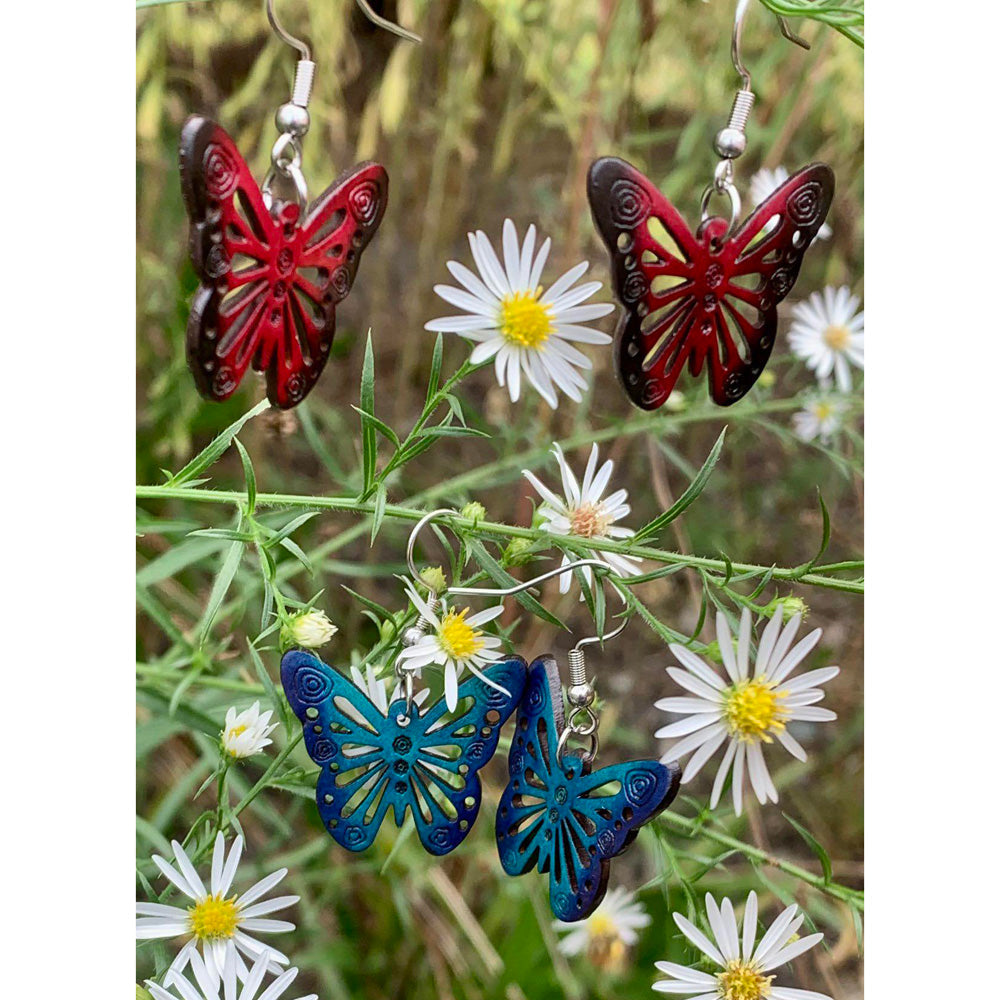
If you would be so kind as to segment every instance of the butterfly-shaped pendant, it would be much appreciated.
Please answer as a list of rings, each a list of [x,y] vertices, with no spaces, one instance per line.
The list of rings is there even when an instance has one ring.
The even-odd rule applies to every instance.
[[[718,405],[729,406],[747,393],[762,372],[773,348],[777,326],[777,305],[788,295],[799,273],[803,255],[824,222],[833,197],[835,176],[827,165],[812,164],[787,179],[731,234],[725,218],[708,217],[693,235],[682,217],[649,179],[624,160],[608,157],[595,161],[588,175],[588,195],[594,221],[611,255],[614,287],[623,309],[615,337],[616,368],[630,400],[643,409],[656,409],[668,398],[686,364],[696,377],[708,360],[709,393]],[[664,245],[663,234],[675,245]]]
[[[289,408],[300,402],[316,382],[328,358],[335,328],[335,307],[350,291],[361,255],[380,224],[387,203],[388,177],[382,165],[364,162],[344,174],[314,201],[302,219],[298,203],[275,200],[268,210],[260,188],[232,140],[219,124],[195,115],[186,122],[180,143],[180,166],[184,198],[190,222],[190,255],[201,284],[194,298],[187,330],[187,360],[200,393],[210,400],[223,401],[236,390],[249,367],[266,373],[268,398],[276,407]]]
[[[405,699],[394,700],[385,715],[352,681],[308,652],[291,651],[282,658],[281,678],[288,701],[303,726],[306,748],[313,761],[320,766],[316,794],[320,815],[331,836],[342,846],[356,852],[370,847],[390,806],[398,827],[410,809],[422,845],[433,855],[448,854],[464,840],[476,818],[481,804],[481,786],[477,771],[496,753],[501,729],[522,698],[527,662],[516,656],[490,665],[483,673],[504,692],[473,675],[459,685],[456,712],[449,713],[443,698],[422,713],[414,702],[407,713]]]
[[[555,659],[545,655],[531,663],[508,760],[510,780],[501,798],[496,821],[496,837],[501,865],[509,875],[521,875],[534,868],[549,875],[550,906],[557,919],[570,922],[585,918],[599,905],[606,891],[611,859],[623,852],[637,836],[638,828],[668,806],[677,793],[681,772],[677,765],[665,765],[656,760],[638,760],[593,771],[580,750],[566,750],[560,759],[557,746],[564,727],[562,687]]]

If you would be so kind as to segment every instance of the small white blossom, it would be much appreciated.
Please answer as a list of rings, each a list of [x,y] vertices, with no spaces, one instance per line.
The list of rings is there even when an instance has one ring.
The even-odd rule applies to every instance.
[[[843,416],[846,409],[846,399],[826,394],[809,397],[804,402],[804,408],[792,416],[792,423],[795,434],[802,440],[808,442],[818,439],[826,445],[843,425]]]
[[[391,704],[405,696],[403,685],[397,680],[390,693],[388,689],[391,683],[390,678],[379,678],[369,663],[363,676],[357,666],[351,665],[350,670],[350,675],[356,687],[364,693],[372,704],[376,706],[383,715],[388,715],[388,709]],[[429,694],[428,689],[424,688],[414,694],[413,700],[419,707]]]
[[[652,919],[634,896],[621,887],[617,887],[608,893],[597,908],[585,920],[569,925],[561,921],[553,921],[553,928],[564,935],[558,943],[559,951],[568,956],[586,955],[593,964],[607,971],[621,970],[628,949],[638,942],[638,930],[649,925]]]
[[[493,357],[498,385],[507,387],[512,402],[520,397],[522,374],[554,410],[557,406],[557,388],[578,403],[588,383],[577,369],[590,370],[593,362],[570,342],[600,345],[611,343],[611,336],[584,325],[613,311],[612,303],[581,304],[601,288],[599,280],[575,285],[590,266],[586,260],[574,266],[544,291],[539,281],[551,247],[551,239],[546,239],[535,255],[536,227],[530,224],[521,246],[512,219],[504,220],[502,241],[503,265],[484,231],[467,234],[478,275],[457,261],[448,261],[446,266],[463,288],[437,284],[433,290],[444,300],[467,314],[433,319],[424,326],[427,330],[454,333],[477,343],[470,360],[477,364]]]
[[[635,535],[632,530],[615,524],[630,513],[627,490],[620,489],[605,497],[601,497],[609,483],[614,465],[609,459],[597,471],[598,449],[596,442],[592,447],[581,485],[570,468],[558,444],[552,445],[561,473],[564,497],[547,488],[530,470],[523,470],[524,475],[543,500],[539,510],[545,530],[554,534],[586,538],[627,538]],[[595,550],[588,555],[605,563],[619,576],[637,575],[641,572],[640,561],[630,556]],[[560,576],[560,593],[568,592],[573,576],[572,570]],[[589,585],[592,580],[591,567],[583,567],[582,571]],[[565,554],[561,566],[574,560]]]
[[[299,973],[296,967],[284,971],[260,992],[268,969],[267,955],[263,954],[254,962],[241,989],[238,985],[235,949],[227,951],[221,979],[214,977],[197,951],[191,955],[191,967],[195,977],[196,985],[180,973],[168,974],[165,984],[169,989],[147,980],[146,984],[154,1000],[276,1000],[283,995]],[[296,1000],[319,1000],[315,993]]]
[[[272,714],[270,710],[260,714],[259,703],[255,701],[252,706],[238,713],[235,707],[230,707],[227,711],[224,727],[220,735],[223,748],[233,759],[243,759],[260,752],[273,741],[266,737],[277,728],[278,723],[269,724]]]
[[[751,890],[746,902],[741,934],[731,899],[723,898],[721,908],[710,893],[705,898],[707,915],[714,941],[679,913],[673,913],[673,919],[686,938],[720,969],[712,973],[665,961],[655,963],[657,969],[669,977],[653,984],[654,991],[696,1000],[832,1000],[827,994],[775,985],[776,975],[769,973],[812,948],[824,938],[822,932],[799,938],[795,937],[804,920],[796,904],[790,905],[776,918],[757,944],[758,903],[756,893]]]
[[[300,897],[291,895],[260,899],[284,878],[288,869],[281,869],[267,876],[240,895],[230,894],[243,848],[243,836],[237,836],[227,856],[224,835],[220,832],[215,841],[211,864],[210,884],[207,888],[180,843],[172,840],[176,867],[158,855],[153,855],[152,860],[167,879],[194,904],[184,907],[156,903],[136,902],[136,937],[140,939],[183,937],[187,939],[171,965],[166,980],[184,971],[201,945],[207,977],[218,986],[230,950],[238,977],[244,981],[249,973],[243,955],[254,961],[264,954],[271,972],[280,973],[289,960],[280,951],[252,937],[250,933],[274,933],[294,930],[295,925],[287,921],[271,919],[265,915],[295,904]]]
[[[682,785],[691,782],[724,742],[727,746],[711,792],[710,809],[717,807],[729,769],[733,772],[732,791],[736,815],[742,812],[745,772],[760,804],[779,801],[761,747],[776,740],[797,759],[804,761],[807,753],[787,730],[789,721],[827,722],[837,718],[834,712],[814,705],[824,697],[821,686],[839,674],[839,667],[833,666],[813,670],[789,680],[791,673],[818,643],[823,630],[815,629],[792,647],[802,616],[796,613],[785,625],[780,605],[763,631],[751,671],[751,615],[743,609],[738,640],[734,645],[726,616],[719,611],[716,621],[717,640],[728,678],[720,677],[714,667],[680,644],[670,644],[669,648],[685,669],[667,668],[668,675],[690,695],[655,701],[655,708],[686,718],[657,730],[655,738],[679,738],[661,758],[666,763],[693,754],[683,770]]]
[[[467,618],[469,607],[459,612],[442,604],[436,613],[407,580],[405,587],[412,604],[430,625],[430,631],[411,646],[404,647],[398,657],[405,669],[417,671],[432,663],[444,667],[444,690],[447,707],[451,712],[457,706],[458,677],[466,669],[495,687],[483,673],[482,668],[501,658],[499,638],[484,633],[480,627],[500,616],[504,610],[502,604],[489,608]]]
[[[822,387],[827,387],[832,375],[838,391],[844,393],[850,391],[852,384],[850,365],[864,369],[864,312],[859,310],[860,302],[846,287],[835,288],[828,286],[821,291],[811,294],[808,299],[795,305],[792,311],[792,322],[789,332],[789,342],[792,350],[816,375]]]

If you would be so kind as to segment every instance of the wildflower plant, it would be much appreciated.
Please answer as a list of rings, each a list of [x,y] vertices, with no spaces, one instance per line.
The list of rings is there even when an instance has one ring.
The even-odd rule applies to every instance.
[[[359,143],[388,145],[395,208],[366,254],[370,282],[344,302],[326,375],[302,406],[279,415],[248,386],[217,407],[200,404],[184,372],[182,306],[189,294],[179,205],[168,186],[177,130],[161,109],[204,101],[258,102],[264,73],[246,75],[240,89],[219,93],[204,74],[219,50],[255,52],[259,29],[238,2],[153,6],[140,12],[140,378],[136,824],[137,982],[157,1000],[477,996],[671,995],[746,1000],[824,998],[830,961],[817,935],[854,955],[836,973],[855,982],[864,903],[858,874],[861,602],[860,517],[863,340],[857,142],[834,148],[840,204],[829,239],[807,257],[766,372],[744,400],[723,411],[683,380],[673,402],[649,413],[629,407],[611,373],[614,309],[606,265],[587,229],[576,151],[628,128],[638,157],[673,162],[677,137],[631,126],[662,116],[664,88],[704,115],[700,38],[681,18],[640,27],[629,4],[610,23],[578,15],[579,1],[464,5],[445,30],[420,2],[407,8],[426,20],[423,59],[394,53],[364,114]],[[505,745],[483,773],[483,814],[453,859],[430,859],[410,823],[384,827],[367,853],[349,856],[318,825],[313,764],[277,677],[283,651],[305,648],[348,676],[382,713],[404,692],[395,663],[411,673],[418,707],[455,697],[458,682],[507,654],[564,656],[577,638],[608,632],[626,617],[630,628],[588,658],[601,697],[601,758],[676,755],[686,779],[676,802],[642,830],[606,901],[584,925],[555,929],[536,881],[501,876],[489,814],[503,790]],[[788,165],[858,128],[859,67],[847,58],[829,66],[785,133],[780,108],[768,126],[788,139]],[[315,128],[348,145],[335,114],[352,88],[350,59],[317,82]],[[584,557],[602,562],[504,600],[448,597],[449,585],[502,588]],[[402,591],[407,533],[428,510],[448,507],[417,546],[421,581]],[[306,31],[348,37],[350,5],[305,5]],[[856,19],[804,1],[843,49],[860,30]],[[695,190],[706,164],[677,157],[672,190]],[[708,3],[696,11],[723,38],[733,12]],[[402,640],[422,612],[429,628],[411,647]],[[469,167],[486,136],[492,152]]]

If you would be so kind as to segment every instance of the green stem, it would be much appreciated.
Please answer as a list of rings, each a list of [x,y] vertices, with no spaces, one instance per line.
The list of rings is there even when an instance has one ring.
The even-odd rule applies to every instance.
[[[790,581],[850,593],[863,593],[863,582],[854,580],[842,580],[812,571],[804,573],[797,567],[785,568],[735,562],[728,564],[722,560],[693,556],[647,546],[639,546],[604,538],[588,538],[585,543],[570,536],[552,536],[542,530],[485,521],[475,521],[455,515],[448,519],[453,527],[476,537],[522,538],[537,541],[547,538],[582,556],[589,551],[611,552],[668,564],[680,564],[725,574],[730,566],[735,573],[763,573],[771,570],[772,579]],[[271,493],[257,493],[257,505],[344,511],[359,514],[371,514],[374,510],[374,503],[360,502],[352,497],[324,497]],[[140,500],[178,500],[238,505],[246,503],[246,494],[242,492],[183,487],[153,486],[136,486],[136,497]],[[426,514],[425,510],[386,504],[384,516],[415,523]]]
[[[766,852],[745,842],[668,810],[660,815],[659,821],[668,825],[692,838],[700,836],[706,837],[721,845],[738,851],[751,860],[775,868],[860,911],[864,910],[864,893],[838,883],[826,881],[823,877]]]

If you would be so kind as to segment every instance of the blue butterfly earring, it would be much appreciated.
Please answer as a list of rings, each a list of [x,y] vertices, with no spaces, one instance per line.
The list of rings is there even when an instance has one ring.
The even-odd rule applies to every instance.
[[[509,782],[501,798],[496,821],[496,837],[500,861],[507,875],[522,875],[534,868],[549,875],[550,904],[555,917],[567,923],[585,918],[597,908],[606,893],[611,859],[627,850],[642,826],[669,805],[678,791],[681,768],[649,758],[592,770],[599,744],[594,685],[587,680],[583,645],[612,638],[624,629],[625,624],[608,635],[581,640],[570,653],[569,718],[565,721],[561,678],[557,661],[547,653],[530,664],[508,760]],[[568,747],[570,738],[587,738],[590,750]]]
[[[309,652],[297,650],[286,653],[281,661],[281,679],[288,702],[302,724],[307,753],[320,768],[315,792],[323,825],[338,844],[352,851],[363,851],[372,844],[390,807],[398,827],[409,810],[424,848],[433,855],[446,855],[464,841],[482,805],[479,771],[496,753],[501,729],[521,702],[528,666],[520,655],[496,660],[458,684],[451,712],[445,697],[421,712],[421,694],[414,696],[414,667],[404,665],[405,655],[396,659],[397,690],[380,705],[356,683]],[[505,589],[451,587],[440,597],[432,593],[425,602],[410,593],[420,617],[401,637],[404,647],[414,647],[432,626],[440,622],[439,612],[447,595],[506,596],[526,589],[566,569],[556,569],[530,581]],[[407,561],[414,580],[420,578],[412,556],[418,531],[437,516],[455,511],[432,511],[414,526],[407,546]],[[582,560],[569,566],[599,565],[592,560]]]

